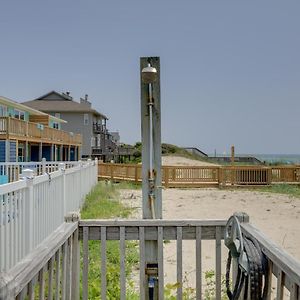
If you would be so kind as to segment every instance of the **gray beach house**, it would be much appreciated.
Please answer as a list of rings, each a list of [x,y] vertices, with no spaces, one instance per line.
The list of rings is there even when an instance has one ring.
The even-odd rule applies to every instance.
[[[69,92],[63,93],[59,93],[55,91],[52,91],[31,101],[23,102],[23,104],[67,121],[67,123],[62,124],[62,129],[70,132],[82,134],[83,141],[82,139],[81,158],[92,157],[98,157],[99,159],[108,160],[116,151],[119,140],[107,130],[106,125],[108,118],[103,114],[93,109],[91,103],[88,99],[88,94],[84,98],[80,98],[80,102],[74,101]]]

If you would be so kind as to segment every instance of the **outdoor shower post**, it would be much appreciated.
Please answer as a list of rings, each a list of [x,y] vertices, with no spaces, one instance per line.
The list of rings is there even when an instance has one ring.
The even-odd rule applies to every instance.
[[[142,187],[143,197],[142,201],[143,215],[143,219],[162,219],[162,202],[161,179],[161,125],[160,102],[160,61],[159,57],[141,57],[140,62],[141,88],[141,120],[142,142]],[[160,280],[158,275],[162,276],[163,266],[158,266],[158,251],[162,251],[162,249],[158,249],[158,245],[157,241],[145,241],[145,282],[139,284],[144,284],[146,293],[146,299],[158,299],[160,294],[164,292],[158,290],[158,280]]]

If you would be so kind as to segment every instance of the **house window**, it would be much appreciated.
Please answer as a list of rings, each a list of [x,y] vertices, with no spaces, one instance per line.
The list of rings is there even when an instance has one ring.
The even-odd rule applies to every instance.
[[[84,125],[88,125],[89,123],[89,115],[87,114],[82,115],[84,116]]]
[[[21,110],[14,109],[14,117],[17,119],[24,120],[25,118],[25,112],[23,111],[19,111]]]
[[[53,122],[53,128],[55,129],[59,129],[59,124],[57,122]]]
[[[2,105],[0,105],[0,117],[6,117],[7,115],[7,107]]]
[[[95,141],[96,143],[95,138],[95,137],[91,137],[91,147],[95,147]]]

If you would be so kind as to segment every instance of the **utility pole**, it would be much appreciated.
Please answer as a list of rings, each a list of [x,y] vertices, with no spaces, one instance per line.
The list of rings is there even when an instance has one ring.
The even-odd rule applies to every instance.
[[[143,214],[143,219],[162,219],[162,202],[161,179],[161,124],[160,101],[160,61],[159,57],[141,57],[140,62],[141,88],[141,120],[142,142],[142,186],[143,198],[142,202]],[[157,241],[145,241],[145,266],[146,283],[144,281],[146,293],[145,297],[150,300],[154,299],[158,299],[158,295],[164,291],[158,291],[158,286],[159,274],[162,275],[163,266],[158,266],[158,251],[163,251],[163,249],[158,249],[158,245]]]

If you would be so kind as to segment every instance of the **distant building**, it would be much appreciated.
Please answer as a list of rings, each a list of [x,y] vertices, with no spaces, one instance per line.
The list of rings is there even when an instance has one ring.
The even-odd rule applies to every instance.
[[[82,141],[81,135],[63,131],[61,130],[62,126],[66,121],[21,104],[0,95],[0,162],[16,162],[41,161],[43,157],[48,161],[77,160],[79,156],[80,149]]]
[[[67,123],[62,124],[62,129],[76,133],[82,134],[83,140],[82,142],[81,157],[98,157],[101,159],[106,160],[107,157],[111,157],[116,150],[117,144],[113,135],[107,130],[106,125],[108,118],[103,114],[93,109],[91,103],[88,99],[88,94],[84,98],[80,98],[80,102],[74,101],[69,92],[63,93],[59,93],[55,91],[52,91],[34,100],[25,102],[23,104],[60,118],[65,119]]]

